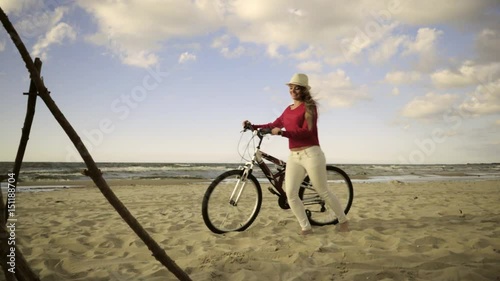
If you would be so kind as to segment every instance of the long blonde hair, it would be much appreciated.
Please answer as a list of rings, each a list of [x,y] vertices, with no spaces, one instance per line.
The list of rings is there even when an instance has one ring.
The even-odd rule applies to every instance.
[[[313,123],[314,118],[317,113],[317,104],[316,100],[312,98],[310,91],[306,87],[300,86],[300,96],[301,100],[305,105],[306,109],[305,118],[307,122],[309,131],[310,130],[312,130],[314,125],[314,121]]]

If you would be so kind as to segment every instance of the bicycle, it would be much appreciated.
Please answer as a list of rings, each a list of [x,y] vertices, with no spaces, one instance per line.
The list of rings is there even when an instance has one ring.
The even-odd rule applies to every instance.
[[[213,180],[204,194],[202,205],[202,213],[205,224],[212,232],[219,234],[235,231],[244,231],[254,222],[258,215],[262,204],[262,191],[260,183],[252,173],[254,166],[258,166],[271,184],[268,190],[278,197],[278,206],[285,210],[290,208],[288,204],[284,186],[286,163],[260,150],[265,134],[270,134],[270,130],[266,129],[254,130],[250,127],[244,127],[243,133],[248,129],[252,130],[252,138],[258,137],[259,141],[251,160],[238,168],[224,172]],[[337,224],[338,220],[333,211],[327,209],[324,200],[316,193],[306,174],[299,190],[299,196],[306,208],[306,212],[311,224],[319,226],[333,224]],[[347,173],[335,166],[327,165],[328,187],[338,198],[341,203],[345,207],[344,212],[348,213],[352,205],[354,193],[352,183]],[[264,160],[274,163],[277,167],[277,172],[273,173]]]

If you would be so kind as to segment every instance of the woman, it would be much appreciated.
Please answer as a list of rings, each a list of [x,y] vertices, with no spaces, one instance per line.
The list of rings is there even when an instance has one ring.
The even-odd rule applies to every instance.
[[[308,77],[304,74],[298,73],[293,75],[289,83],[287,83],[293,103],[285,109],[281,116],[271,123],[260,125],[252,125],[254,129],[263,128],[267,128],[272,129],[272,135],[279,135],[289,139],[289,147],[291,152],[286,165],[285,188],[289,204],[301,227],[303,235],[312,234],[312,228],[305,211],[305,207],[299,197],[298,193],[300,185],[307,173],[313,185],[318,193],[335,213],[339,220],[339,231],[345,232],[348,231],[348,222],[339,201],[336,196],[327,189],[326,160],[324,154],[319,145],[317,122],[317,109],[315,100],[311,97],[310,90],[308,83]],[[244,125],[250,122],[247,120],[243,122]],[[287,129],[282,132],[282,128]]]

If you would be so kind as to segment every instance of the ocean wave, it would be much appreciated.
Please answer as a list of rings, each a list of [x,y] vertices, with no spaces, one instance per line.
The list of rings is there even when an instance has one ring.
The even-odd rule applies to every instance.
[[[107,163],[97,163],[97,167],[102,171],[105,179],[159,179],[176,178],[213,179],[227,170],[237,169],[241,164],[237,163]],[[500,163],[492,164],[426,165],[366,164],[336,164],[354,179],[365,179],[396,176],[420,176],[425,179],[430,175],[441,176],[450,176],[468,178],[474,175],[493,177],[500,177]],[[86,167],[84,163],[48,162],[25,162],[22,167],[19,177],[19,181],[61,181],[89,179],[81,173]],[[0,162],[0,172],[7,174],[13,167],[13,162]],[[259,168],[255,166],[254,175],[259,178],[265,178]],[[270,163],[269,168],[274,169],[274,165]]]
[[[223,171],[229,168],[226,166],[202,166],[190,165],[187,164],[183,165],[176,165],[154,166],[136,166],[114,167],[104,167],[100,168],[103,173],[108,172],[134,172],[138,173],[143,172],[170,171],[213,171],[211,170]]]

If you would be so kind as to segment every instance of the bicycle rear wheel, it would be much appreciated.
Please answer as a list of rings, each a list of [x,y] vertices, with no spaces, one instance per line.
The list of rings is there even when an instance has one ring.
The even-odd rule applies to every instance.
[[[305,206],[307,214],[312,225],[319,225],[336,224],[338,223],[338,219],[334,212],[326,205],[324,200],[317,194],[308,177],[306,177],[302,183],[299,192],[299,196]],[[340,203],[344,208],[344,213],[347,214],[351,207],[354,195],[352,183],[348,175],[342,169],[332,166],[327,166],[327,187],[338,199]]]
[[[207,227],[213,232],[219,234],[234,231],[242,231],[248,228],[256,218],[260,210],[262,202],[262,193],[260,185],[257,180],[252,174],[248,175],[246,179],[242,179],[243,170],[230,170],[220,175],[210,184],[204,196],[202,204],[202,211],[203,219]]]

